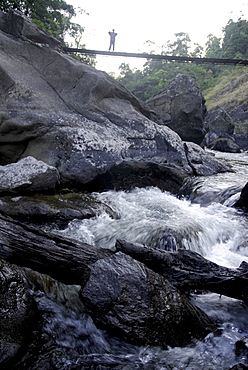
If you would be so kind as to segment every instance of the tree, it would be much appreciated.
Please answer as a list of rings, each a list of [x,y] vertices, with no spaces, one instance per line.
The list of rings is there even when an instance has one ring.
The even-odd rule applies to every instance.
[[[189,44],[191,41],[188,34],[183,32],[175,33],[176,39],[173,44],[168,44],[169,49],[171,50],[170,54],[174,56],[187,56],[189,55],[188,51],[190,47]]]
[[[248,21],[240,19],[239,18],[238,22],[233,22],[233,20],[229,20],[229,21],[223,30],[224,34],[223,42],[222,47],[224,57],[227,58],[237,59],[242,58],[248,58]]]
[[[84,29],[82,26],[76,23],[72,22],[72,17],[76,16],[76,11],[72,5],[68,4],[63,0],[0,0],[0,10],[5,12],[10,9],[14,9],[22,11],[27,16],[40,28],[47,32],[52,36],[58,39],[64,46],[69,44],[65,40],[66,35],[70,36],[73,41],[74,39],[74,45],[72,44],[69,46],[75,46],[83,49],[86,45],[81,43],[82,36]],[[72,54],[74,58],[92,65],[95,65],[95,55],[89,55],[85,56]],[[82,8],[80,11],[86,13]]]
[[[221,58],[222,54],[221,44],[221,40],[222,39],[218,38],[212,34],[209,34],[208,37],[207,41],[205,45],[206,48],[205,55],[206,58]]]

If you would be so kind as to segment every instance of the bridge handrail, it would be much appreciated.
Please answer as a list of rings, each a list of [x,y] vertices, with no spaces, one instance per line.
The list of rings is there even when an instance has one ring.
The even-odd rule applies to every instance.
[[[102,51],[96,50],[82,49],[63,47],[63,51],[67,53],[79,53],[97,55],[115,56],[140,58],[160,60],[176,61],[181,62],[190,62],[202,64],[202,63],[221,64],[230,64],[241,65],[248,66],[248,60],[238,59],[234,59],[212,58],[201,58],[181,56],[175,56],[158,54],[140,53],[115,52],[111,51]]]

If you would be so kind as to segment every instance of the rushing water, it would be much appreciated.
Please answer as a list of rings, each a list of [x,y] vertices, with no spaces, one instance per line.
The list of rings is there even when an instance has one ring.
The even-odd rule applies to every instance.
[[[236,191],[246,184],[248,177],[248,157],[247,153],[237,154],[215,154],[233,165],[234,172],[198,179],[193,186],[194,200],[185,197],[180,199],[156,188],[138,189],[127,192],[122,191],[118,192],[112,191],[96,194],[99,200],[111,206],[118,216],[115,220],[106,214],[87,220],[73,220],[66,229],[58,231],[60,234],[102,247],[114,249],[116,239],[123,239],[159,248],[175,250],[178,246],[196,251],[218,264],[229,267],[238,267],[243,260],[248,261],[247,228],[247,217],[231,206],[240,194]],[[219,324],[222,333],[217,336],[210,334],[202,341],[197,341],[191,346],[184,348],[172,348],[165,351],[158,348],[133,346],[114,338],[109,338],[106,333],[98,330],[91,319],[85,314],[76,297],[77,287],[61,287],[58,300],[58,293],[50,292],[46,295],[40,294],[35,298],[44,311],[48,311],[45,329],[48,335],[52,332],[58,345],[65,350],[64,365],[58,368],[73,369],[89,368],[100,369],[114,368],[123,369],[193,369],[228,369],[239,362],[248,366],[247,356],[240,350],[234,350],[235,344],[239,339],[248,340],[248,309],[239,301],[214,294],[196,295],[191,299]],[[65,309],[61,299],[62,294],[73,295],[73,304]],[[234,191],[228,191],[231,186]]]

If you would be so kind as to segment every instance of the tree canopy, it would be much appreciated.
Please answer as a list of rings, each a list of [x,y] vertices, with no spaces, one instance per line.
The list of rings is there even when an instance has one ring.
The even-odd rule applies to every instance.
[[[179,72],[186,74],[194,79],[199,89],[203,91],[212,87],[216,80],[224,73],[235,67],[219,65],[170,62],[165,60],[158,60],[148,59],[144,65],[142,71],[135,69],[131,69],[128,64],[122,63],[119,68],[120,72],[118,79],[123,84],[138,97],[143,100],[147,100],[167,86],[175,77]],[[161,54],[165,55],[182,56],[187,56],[211,58],[248,59],[248,21],[239,19],[236,23],[231,19],[223,29],[223,37],[222,39],[210,34],[204,47],[198,44],[192,45],[189,35],[183,32],[175,33],[175,40],[166,42],[162,47]],[[153,44],[153,48],[155,44],[149,41],[149,45]]]

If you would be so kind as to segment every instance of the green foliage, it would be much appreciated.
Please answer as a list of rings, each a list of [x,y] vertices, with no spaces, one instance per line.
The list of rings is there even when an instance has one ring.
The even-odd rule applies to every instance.
[[[123,63],[120,67],[120,77],[117,79],[122,83],[132,92],[138,97],[143,100],[147,100],[162,90],[175,78],[178,73],[186,74],[194,79],[199,89],[204,92],[209,90],[229,71],[240,67],[235,67],[226,65],[186,63],[171,62],[164,60],[158,60],[148,59],[144,65],[142,71],[136,69],[131,70],[128,64]],[[235,24],[231,19],[223,30],[223,40],[211,34],[208,37],[205,48],[198,44],[194,44],[194,49],[191,53],[189,52],[191,43],[189,35],[182,32],[175,34],[175,41],[168,41],[163,45],[161,54],[164,55],[201,57],[209,58],[248,59],[248,21],[239,19]],[[150,40],[147,46],[155,45]]]
[[[230,20],[224,29],[224,36],[222,48],[223,54],[227,58],[248,58],[248,21],[239,19],[239,22],[233,22],[233,20]]]
[[[64,46],[69,46],[65,41],[65,36],[70,36],[72,41],[70,47],[84,48],[85,44],[81,43],[84,30],[82,26],[76,23],[72,22],[72,19],[76,14],[74,7],[63,0],[0,0],[0,10],[6,12],[11,9],[20,10],[27,16],[40,28],[47,32],[52,36],[58,39]],[[78,60],[95,66],[96,55],[78,55],[72,54],[71,56]],[[80,11],[85,13],[85,11],[81,9]]]

